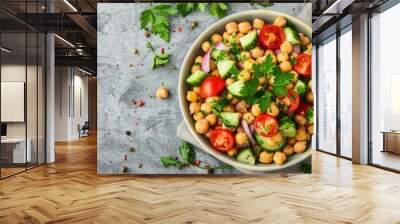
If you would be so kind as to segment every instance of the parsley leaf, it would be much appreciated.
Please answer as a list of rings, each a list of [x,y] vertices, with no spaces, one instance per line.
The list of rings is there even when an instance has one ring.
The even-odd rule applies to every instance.
[[[292,57],[290,61],[291,65],[293,65],[297,64],[297,61],[295,57]]]
[[[238,45],[239,44],[233,43],[232,42],[232,46],[229,50],[231,54],[232,53],[234,56],[236,60],[236,61],[240,61],[241,59],[241,51]]]
[[[191,12],[195,10],[195,3],[178,3],[176,6],[176,7],[180,14],[184,17],[191,13]]]
[[[141,12],[140,17],[140,21],[141,29],[145,29],[146,30],[151,29],[151,32],[159,36],[168,43],[170,40],[170,28],[167,16],[171,16],[176,14],[177,10],[173,7],[169,5],[164,4],[160,4],[160,5],[155,6]]]
[[[170,54],[166,53],[158,54],[156,54],[154,49],[151,43],[149,42],[148,41],[146,45],[147,47],[147,48],[151,49],[153,53],[153,64],[152,68],[154,69],[158,67],[162,66],[169,63],[170,58]]]
[[[240,89],[239,93],[242,95],[246,96],[245,101],[248,103],[253,103],[259,82],[258,78],[256,77],[254,78],[253,78],[244,82],[244,86]]]
[[[227,98],[227,93],[228,92],[224,91],[222,97],[218,100],[213,100],[211,103],[213,110],[214,113],[219,114],[223,109],[225,105],[229,103],[229,100]]]
[[[197,8],[199,11],[204,12],[208,3],[197,3]]]
[[[293,73],[283,72],[278,69],[278,71],[277,69],[273,75],[274,75],[273,88],[273,92],[278,96],[287,96],[288,94],[288,92],[286,88],[286,85],[290,84],[292,79],[293,79]]]
[[[160,158],[160,160],[163,166],[167,167],[174,166],[180,169],[180,168],[184,168],[182,167],[189,165],[185,163],[182,163],[184,162],[177,160],[179,159],[174,158],[171,156],[164,156]]]
[[[268,109],[271,102],[271,98],[272,96],[270,92],[264,91],[266,92],[260,92],[262,93],[261,97],[256,99],[255,102],[255,103],[259,104],[260,111],[264,113],[265,112],[267,112],[267,108]]]
[[[265,7],[270,7],[274,4],[273,3],[267,2],[259,2],[261,3],[256,3],[259,5]]]
[[[228,5],[224,3],[211,3],[209,9],[209,13],[214,16],[216,16],[220,18],[222,18],[226,16],[228,8]]]
[[[253,67],[254,75],[255,77],[259,77],[268,75],[274,73],[278,68],[278,66],[274,63],[271,55],[268,55],[262,64],[253,64],[252,69]]]
[[[184,162],[192,164],[194,162],[195,158],[195,152],[191,146],[186,142],[184,142],[179,148],[179,153],[181,157]]]

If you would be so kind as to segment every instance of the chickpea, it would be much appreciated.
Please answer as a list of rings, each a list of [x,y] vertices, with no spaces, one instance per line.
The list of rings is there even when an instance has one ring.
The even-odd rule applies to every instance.
[[[307,127],[307,132],[312,135],[314,134],[314,125],[313,124],[308,126]]]
[[[278,132],[270,138],[276,143],[282,142],[283,138],[282,134],[279,132]]]
[[[282,150],[285,155],[287,156],[291,156],[294,152],[293,147],[291,145],[287,145],[282,149],[284,150]]]
[[[200,65],[194,65],[193,67],[192,65],[191,72],[192,74],[196,72],[201,70],[201,69]]]
[[[258,47],[256,47],[254,48],[250,51],[253,58],[257,58],[256,59],[263,56],[264,54],[264,50]]]
[[[195,59],[195,63],[200,63],[201,64],[203,60],[203,57],[201,56],[197,56]]]
[[[255,118],[255,117],[251,112],[247,112],[243,114],[243,118],[248,124],[252,124],[254,122]]]
[[[290,72],[292,70],[292,66],[290,62],[288,61],[283,61],[285,62],[281,62],[279,66],[283,73],[284,72]]]
[[[249,32],[250,32],[250,31],[252,28],[250,23],[246,21],[242,22],[238,24],[238,29],[240,33],[244,33],[245,34]]]
[[[294,119],[296,123],[300,125],[300,126],[304,126],[307,122],[307,118],[306,120],[305,116],[301,115],[295,115]]]
[[[282,52],[280,52],[277,56],[278,63],[279,62],[289,61],[289,57],[288,53]]]
[[[214,96],[212,97],[205,98],[207,99],[204,101],[212,105],[212,103],[219,100],[220,98],[221,97]]]
[[[227,151],[228,156],[234,157],[235,156],[238,154],[238,150],[235,148],[233,148]]]
[[[266,57],[267,56],[264,56],[257,58],[256,61],[258,64],[261,64],[265,61]]]
[[[200,112],[200,104],[195,102],[191,103],[190,102],[189,108],[190,114],[194,114],[198,112]]]
[[[271,102],[268,109],[267,110],[267,114],[268,114],[274,117],[278,116],[279,112],[280,112],[278,107],[277,106],[275,102]]]
[[[198,121],[199,120],[203,119],[204,117],[204,113],[200,111],[200,112],[195,113],[193,116],[194,120]]]
[[[192,91],[188,91],[186,97],[186,99],[190,102],[196,102],[198,99],[198,94],[196,92]]]
[[[264,54],[265,56],[272,55],[270,56],[275,56],[275,52],[269,49],[265,51]]]
[[[307,54],[311,56],[312,55],[312,51],[310,50],[306,50],[303,52],[303,54]]]
[[[217,66],[214,60],[210,60],[210,69],[213,70],[217,69]]]
[[[275,152],[273,157],[273,161],[276,163],[274,164],[281,165],[286,161],[286,155],[282,152]]]
[[[295,139],[298,141],[305,141],[307,138],[307,133],[304,128],[299,128],[298,130],[297,128]]]
[[[213,43],[217,43],[222,42],[223,38],[220,34],[214,34],[211,36],[211,40]]]
[[[271,153],[264,151],[260,153],[259,158],[259,162],[266,164],[268,164],[272,163],[273,159],[274,153]]]
[[[239,80],[243,81],[243,82],[251,79],[251,75],[249,71],[246,70],[242,70],[239,74]]]
[[[236,143],[239,145],[247,144],[249,140],[247,134],[243,132],[239,133],[237,133],[235,137]]]
[[[308,85],[308,87],[311,91],[312,89],[312,80],[309,80]]]
[[[207,103],[203,103],[201,106],[201,111],[204,113],[211,113],[212,109],[212,108],[211,104]]]
[[[243,100],[241,101],[235,105],[235,110],[238,112],[242,113],[246,113],[247,111],[247,109],[244,101]]]
[[[311,103],[313,103],[314,99],[313,93],[310,91],[308,91],[306,95],[306,100]]]
[[[236,22],[230,22],[228,23],[227,23],[225,27],[227,32],[230,34],[237,33],[238,31],[238,26]]]
[[[244,36],[244,34],[243,33],[239,33],[235,35],[235,43],[238,44],[240,43],[240,38]]]
[[[197,133],[202,134],[203,134],[207,133],[209,128],[209,124],[207,120],[205,119],[200,119],[202,120],[198,120],[195,124],[195,128]]]
[[[207,41],[205,41],[204,43],[203,41],[201,48],[202,46],[202,50],[205,52],[209,52],[207,51],[211,48],[211,44]]]
[[[251,72],[253,72],[253,67],[251,66],[257,62],[253,59],[249,59],[245,61],[243,66],[245,70],[247,70]]]
[[[253,21],[253,28],[257,29],[261,29],[264,25],[266,23],[262,20],[258,18],[255,18]]]
[[[233,106],[234,105],[228,104],[230,105],[225,105],[223,109],[223,112],[234,112],[235,110]]]
[[[287,22],[285,18],[281,16],[280,16],[276,18],[273,24],[274,25],[278,26],[283,28],[284,27],[286,26]]]
[[[300,40],[302,45],[306,46],[310,44],[310,42],[311,42],[309,38],[304,35],[303,33],[299,33]]]
[[[228,32],[224,32],[223,35],[223,39],[227,41],[229,41],[231,37],[229,33]]]
[[[306,150],[307,144],[307,142],[305,141],[298,141],[293,147],[294,152],[298,153],[302,153]]]
[[[164,86],[160,86],[157,90],[156,93],[156,97],[159,99],[164,99],[168,98],[169,94],[168,88]]]
[[[258,116],[262,113],[261,112],[258,104],[253,104],[251,108],[251,111],[253,115],[257,117]]]
[[[234,83],[235,81],[235,80],[231,78],[227,78],[229,79],[226,79],[226,86],[228,86]]]
[[[289,138],[287,138],[287,144],[291,145],[292,146],[296,143],[296,139],[293,137]]]
[[[230,102],[231,104],[235,105],[240,102],[240,99],[239,99],[235,97],[233,97]]]
[[[265,84],[267,77],[265,76],[263,76],[259,78],[259,84],[261,85]]]
[[[251,53],[246,51],[244,51],[240,53],[240,57],[244,59],[245,60],[252,58],[251,57]]]
[[[212,114],[208,114],[205,118],[209,123],[210,126],[214,126],[217,122],[217,118],[215,114],[211,113]]]
[[[292,45],[287,41],[285,41],[281,44],[280,48],[281,52],[283,52],[289,54],[291,53],[293,48],[292,49]]]
[[[220,76],[218,69],[213,69],[210,74],[212,76]]]
[[[229,93],[227,95],[227,99],[230,100],[234,99],[233,98],[233,95]]]
[[[292,90],[294,88],[294,84],[292,83],[288,83],[290,84],[286,85],[286,89],[288,90]]]

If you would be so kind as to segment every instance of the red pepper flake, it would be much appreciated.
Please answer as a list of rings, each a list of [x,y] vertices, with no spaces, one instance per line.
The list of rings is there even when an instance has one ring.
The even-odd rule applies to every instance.
[[[165,50],[164,48],[161,48],[161,53],[164,54]]]
[[[177,30],[177,32],[182,32],[183,30],[183,28],[182,27],[178,27]]]
[[[194,163],[194,165],[199,166],[201,163],[201,161],[199,160],[195,160]]]
[[[141,107],[145,105],[145,102],[142,100],[135,100],[133,99],[131,100],[134,105]]]
[[[124,155],[124,160],[127,160],[127,155]]]

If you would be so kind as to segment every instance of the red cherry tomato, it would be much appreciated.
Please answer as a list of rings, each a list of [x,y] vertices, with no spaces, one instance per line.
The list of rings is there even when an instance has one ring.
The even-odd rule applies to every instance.
[[[209,77],[205,79],[202,83],[200,87],[200,94],[202,98],[213,97],[211,96],[216,96],[220,95],[225,88],[225,80],[218,76],[209,76]]]
[[[296,59],[297,63],[294,65],[294,69],[297,73],[306,77],[307,77],[311,76],[312,62],[311,56],[307,54],[298,54]]]
[[[278,107],[284,112],[290,113],[291,112],[295,111],[298,107],[300,103],[300,99],[299,95],[292,91],[290,91],[287,96],[281,97],[280,96],[277,100]]]
[[[265,137],[270,137],[274,135],[278,132],[279,124],[277,120],[272,116],[267,114],[260,114],[255,120],[255,131],[259,134]]]
[[[267,49],[276,50],[280,49],[280,45],[281,45],[285,38],[284,31],[279,27],[274,25],[268,24],[264,25],[260,31],[260,41],[262,46]]]
[[[226,152],[234,147],[234,137],[232,133],[227,129],[221,128],[216,128],[216,129],[212,131],[210,135],[210,139],[211,143],[216,150],[222,152]]]
[[[311,106],[311,105],[301,102],[296,110],[296,114],[305,116],[307,111]]]

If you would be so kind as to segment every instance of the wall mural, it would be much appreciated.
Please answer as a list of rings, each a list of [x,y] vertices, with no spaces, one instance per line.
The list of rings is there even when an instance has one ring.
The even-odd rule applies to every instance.
[[[154,4],[140,3],[118,4],[100,3],[98,9],[98,174],[259,174],[271,172],[286,173],[311,173],[312,136],[314,131],[314,108],[311,79],[311,4],[231,3],[204,3]]]

